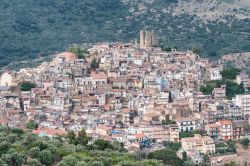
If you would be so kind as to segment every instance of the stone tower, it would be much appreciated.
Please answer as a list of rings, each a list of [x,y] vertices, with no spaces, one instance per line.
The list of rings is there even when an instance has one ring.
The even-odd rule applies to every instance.
[[[152,30],[151,33],[151,46],[156,46],[158,44],[156,42],[154,30]]]
[[[157,41],[156,36],[154,32],[154,30],[148,31],[141,30],[140,33],[140,48],[145,48],[152,47],[157,45]]]
[[[147,48],[151,46],[151,32],[150,31],[146,31],[145,42],[145,47]]]
[[[140,48],[144,48],[145,44],[144,31],[142,29],[140,32]]]

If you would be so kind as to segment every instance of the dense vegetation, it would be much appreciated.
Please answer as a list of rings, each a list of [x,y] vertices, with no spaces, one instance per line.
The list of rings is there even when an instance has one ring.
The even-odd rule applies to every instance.
[[[230,99],[234,97],[238,94],[243,94],[245,93],[245,89],[243,83],[242,83],[238,85],[235,81],[237,74],[239,74],[240,70],[236,68],[226,68],[221,72],[222,76],[222,80],[218,80],[212,81],[207,82],[206,84],[200,87],[200,91],[204,93],[203,94],[209,95],[213,93],[214,88],[220,88],[222,84],[223,85],[226,85],[226,96]]]
[[[242,138],[244,139],[240,139],[239,141],[242,146],[246,149],[248,149],[250,141],[248,138]]]
[[[88,55],[88,53],[87,49],[82,49],[81,47],[77,46],[71,46],[66,50],[68,51],[75,54],[79,59],[84,59],[86,55],[87,53]]]
[[[223,155],[226,154],[230,154],[238,152],[236,150],[235,142],[231,140],[228,140],[228,141],[220,143],[215,144],[216,148],[216,153],[219,154]]]
[[[205,130],[192,130],[194,131],[186,132],[180,132],[180,138],[193,137],[194,137],[195,134],[199,134],[203,136],[207,135]]]
[[[29,82],[25,81],[23,82],[21,82],[20,87],[21,91],[30,91],[31,89],[36,87],[36,84],[34,83]]]
[[[82,130],[78,133],[69,132],[67,136],[63,137],[56,137],[52,139],[45,137],[42,138],[29,132],[18,129],[13,129],[4,127],[0,127],[0,165],[3,166],[39,166],[44,165],[48,166],[52,165],[65,166],[110,166],[114,165],[119,166],[161,166],[165,165],[180,166],[185,165],[186,162],[190,163],[185,153],[182,155],[184,156],[183,160],[177,157],[176,154],[180,147],[180,143],[166,143],[166,149],[156,151],[149,153],[144,153],[135,154],[127,153],[122,144],[117,142],[110,143],[99,139],[94,141],[87,137],[85,130]],[[37,127],[33,121],[29,121],[27,125],[28,128],[33,129]]]
[[[227,22],[215,21],[210,21],[206,24],[198,19],[196,15],[189,15],[185,14],[179,15],[173,15],[162,11],[162,7],[167,8],[170,4],[177,3],[177,0],[157,0],[153,3],[145,4],[150,10],[141,13],[138,8],[138,4],[131,2],[126,5],[119,0],[70,0],[72,1],[64,0],[57,1],[45,0],[41,1],[33,0],[29,0],[25,1],[21,0],[2,0],[0,7],[0,26],[1,30],[0,39],[0,67],[8,64],[13,61],[17,61],[47,55],[65,49],[69,44],[76,43],[91,43],[101,41],[129,41],[137,37],[140,29],[145,28],[154,29],[160,37],[160,42],[167,48],[179,47],[177,49],[190,49],[194,46],[200,49],[193,49],[193,51],[205,55],[215,57],[229,52],[250,51],[249,29],[250,23],[250,19],[245,19],[239,20],[234,18],[234,16],[224,16]],[[133,7],[133,11],[129,10]]]

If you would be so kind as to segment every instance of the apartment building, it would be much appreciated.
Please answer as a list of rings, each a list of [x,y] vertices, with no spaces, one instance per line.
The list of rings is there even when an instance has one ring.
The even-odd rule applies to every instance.
[[[244,95],[236,95],[235,101],[235,105],[240,107],[242,111],[243,115],[250,115],[250,94],[246,94]]]
[[[184,138],[181,139],[181,144],[182,150],[183,150],[188,153],[186,154],[189,156],[195,154],[211,154],[215,153],[215,146],[214,142],[212,138],[207,136],[202,136],[198,134],[195,134],[194,137],[190,137]]]

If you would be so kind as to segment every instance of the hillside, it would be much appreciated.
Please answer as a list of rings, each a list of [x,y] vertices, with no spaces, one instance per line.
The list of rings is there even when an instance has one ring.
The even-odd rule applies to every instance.
[[[93,142],[88,144],[88,142],[91,138],[86,137],[85,130],[81,130],[78,134],[78,137],[72,132],[66,136],[54,136],[53,139],[46,137],[39,137],[31,132],[18,129],[7,128],[0,126],[0,165],[3,166],[163,166],[165,165],[180,166],[184,165],[184,161],[177,157],[175,153],[181,145],[177,144],[169,144],[165,149],[152,152],[147,154],[143,153],[138,154],[126,152],[121,143],[117,142],[110,143],[106,141],[98,139]]]
[[[250,51],[250,4],[248,0],[190,0],[186,1],[170,0],[87,0],[60,0],[56,1],[46,0],[41,1],[31,0],[14,0],[10,1],[6,0],[2,0],[0,7],[0,26],[1,30],[0,37],[0,68],[11,62],[30,59],[41,56],[45,56],[64,49],[70,44],[75,43],[91,43],[101,41],[129,41],[137,37],[140,29],[145,28],[154,29],[160,37],[160,42],[166,47],[176,47],[183,50],[190,49],[194,45],[200,47],[204,56],[210,56],[217,57],[229,53]]]

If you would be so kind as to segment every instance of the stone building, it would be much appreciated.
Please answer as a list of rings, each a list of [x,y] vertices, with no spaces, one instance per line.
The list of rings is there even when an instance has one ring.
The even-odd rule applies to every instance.
[[[146,31],[142,30],[140,32],[140,48],[145,48],[152,47],[157,45],[157,41],[156,36],[154,32],[154,30],[148,31],[147,29]]]

